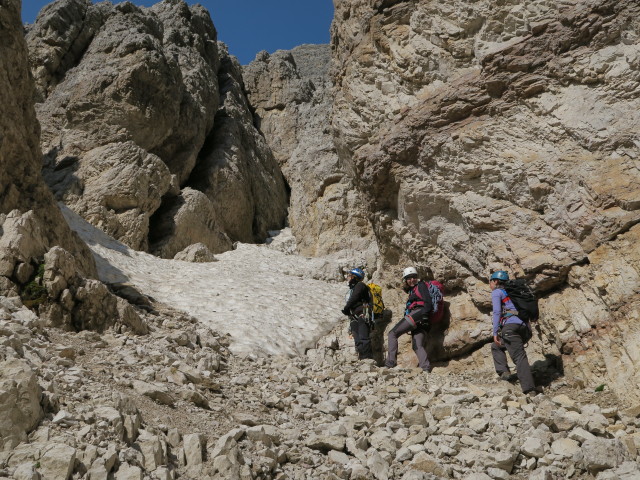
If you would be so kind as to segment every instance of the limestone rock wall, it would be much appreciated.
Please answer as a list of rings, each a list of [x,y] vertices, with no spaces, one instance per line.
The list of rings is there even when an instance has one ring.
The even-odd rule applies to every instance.
[[[371,207],[373,227],[389,276],[397,276],[403,265],[412,264],[447,283],[451,304],[451,326],[444,342],[468,344],[472,336],[480,344],[488,339],[488,274],[499,267],[531,279],[544,300],[543,330],[562,352],[579,352],[601,357],[602,376],[619,377],[615,370],[635,365],[625,373],[638,381],[637,361],[603,354],[604,348],[598,340],[601,322],[613,329],[608,341],[628,350],[638,346],[632,316],[605,306],[612,301],[588,280],[597,278],[602,285],[617,283],[618,274],[611,267],[630,244],[620,240],[640,218],[638,156],[640,115],[639,8],[636,1],[515,2],[410,1],[334,1],[336,12],[332,29],[332,76],[336,88],[332,119],[337,151],[342,162],[352,164],[358,188]],[[636,283],[632,258],[622,265],[627,285]],[[627,304],[637,304],[637,290],[630,289]],[[578,328],[569,327],[583,317]]]
[[[351,173],[337,155],[329,122],[333,100],[329,71],[331,51],[328,45],[303,45],[288,51],[278,51],[271,55],[266,52],[259,53],[254,61],[243,68],[243,77],[249,100],[254,110],[255,121],[278,161],[291,189],[288,221],[297,242],[298,252],[307,255],[319,255],[349,250],[370,253],[359,258],[375,267],[374,261],[367,262],[367,255],[371,260],[376,250],[366,208],[359,193],[355,190]]]
[[[20,1],[12,0],[4,4],[0,11],[0,101],[4,112],[0,119],[0,190],[0,291],[17,294],[21,285],[26,284],[35,273],[47,250],[54,245],[60,245],[74,252],[79,271],[85,275],[96,275],[95,265],[88,249],[67,226],[42,178],[40,167],[39,127],[33,105],[34,84],[29,72],[27,57],[27,50],[20,19]]]
[[[269,230],[285,223],[288,198],[285,182],[281,171],[265,140],[255,127],[243,86],[241,68],[236,58],[228,55],[225,45],[219,44],[223,54],[219,74],[221,106],[216,115],[214,128],[201,153],[200,161],[192,173],[190,183],[194,188],[204,193],[211,201],[215,216],[221,224],[224,232],[233,239],[248,243],[267,239]]]
[[[44,176],[57,197],[89,221],[136,249],[149,250],[171,257],[188,246],[203,241],[203,236],[212,237],[205,245],[214,252],[228,250],[233,240],[253,241],[266,238],[266,228],[280,228],[285,214],[286,202],[258,202],[257,194],[242,200],[259,213],[249,216],[236,212],[243,222],[241,236],[235,231],[226,231],[226,222],[211,216],[202,220],[202,227],[175,244],[175,235],[188,233],[174,218],[184,201],[183,189],[190,187],[190,179],[204,145],[213,141],[215,119],[221,105],[218,76],[223,75],[216,31],[208,12],[201,6],[189,6],[182,0],[166,0],[144,9],[129,3],[93,3],[88,0],[60,0],[47,6],[27,32],[32,72],[37,84],[37,109],[42,128],[42,148],[45,154]],[[255,183],[281,197],[286,195],[284,184],[274,185],[270,179],[256,174]],[[251,167],[259,170],[270,161],[265,151],[253,151]],[[231,196],[203,199],[225,205],[233,213],[238,191]]]

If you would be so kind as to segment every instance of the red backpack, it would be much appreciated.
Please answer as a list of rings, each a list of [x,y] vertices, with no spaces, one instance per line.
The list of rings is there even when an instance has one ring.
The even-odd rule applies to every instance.
[[[433,307],[433,309],[429,315],[429,324],[437,323],[442,320],[444,312],[444,286],[439,282],[434,280],[432,281],[424,281],[423,283],[427,286]],[[415,294],[422,300],[423,300],[417,285],[414,289]]]

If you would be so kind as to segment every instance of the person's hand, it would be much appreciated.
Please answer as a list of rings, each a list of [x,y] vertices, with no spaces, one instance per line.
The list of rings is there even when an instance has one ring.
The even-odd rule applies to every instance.
[[[498,345],[498,346],[502,346],[502,344],[501,340],[498,335],[494,335],[494,343]]]

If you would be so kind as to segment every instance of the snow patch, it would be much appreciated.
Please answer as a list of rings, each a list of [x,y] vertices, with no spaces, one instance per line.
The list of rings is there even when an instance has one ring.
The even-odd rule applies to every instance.
[[[106,283],[130,283],[143,293],[158,301],[189,314],[216,331],[229,334],[232,339],[230,349],[235,353],[282,354],[290,355],[304,352],[341,322],[347,321],[340,311],[344,304],[345,284],[327,282],[313,278],[340,278],[339,264],[332,265],[325,259],[316,259],[286,254],[263,245],[238,244],[235,250],[216,255],[219,261],[211,263],[196,263],[158,258],[150,254],[133,250],[91,225],[61,203],[63,213],[71,228],[78,233],[91,249],[96,260],[100,280]]]

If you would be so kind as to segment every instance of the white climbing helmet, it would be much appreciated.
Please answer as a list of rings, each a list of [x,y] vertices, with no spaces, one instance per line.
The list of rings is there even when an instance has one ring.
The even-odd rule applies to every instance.
[[[416,268],[412,267],[408,267],[403,270],[403,274],[402,279],[405,280],[408,276],[413,275],[418,275]]]

